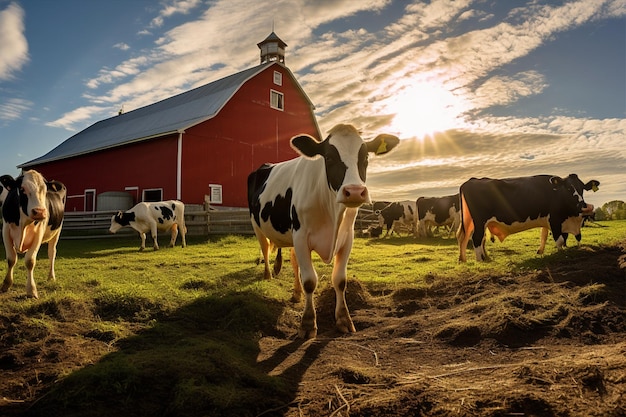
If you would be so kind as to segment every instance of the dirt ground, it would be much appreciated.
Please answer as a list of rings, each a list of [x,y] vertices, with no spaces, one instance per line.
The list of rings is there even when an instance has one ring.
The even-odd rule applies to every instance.
[[[285,378],[298,387],[294,397],[282,406],[259,412],[259,416],[583,416],[626,416],[626,241],[619,245],[595,249],[580,247],[576,257],[547,269],[519,275],[480,277],[451,282],[443,277],[429,276],[429,289],[405,289],[387,293],[370,293],[354,279],[349,283],[347,300],[358,333],[344,336],[333,330],[334,295],[327,289],[317,296],[319,334],[316,339],[302,342],[293,338],[301,306],[288,303],[273,335],[260,338],[258,363],[268,374]],[[79,336],[70,317],[66,317],[67,328],[64,337],[42,337],[41,328],[20,326],[21,316],[5,317],[0,317],[0,415],[19,415],[48,391],[55,380],[74,369],[94,362],[109,349],[106,334],[94,334],[92,339]],[[85,312],[75,311],[76,318]]]

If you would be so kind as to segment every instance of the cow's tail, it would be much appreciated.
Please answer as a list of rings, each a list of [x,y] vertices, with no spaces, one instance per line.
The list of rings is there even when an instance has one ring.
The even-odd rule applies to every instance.
[[[273,273],[274,271],[274,276],[277,276],[280,272],[282,268],[282,264],[283,260],[282,255],[282,248],[278,247],[280,248],[277,248],[277,253],[276,258],[274,264]]]

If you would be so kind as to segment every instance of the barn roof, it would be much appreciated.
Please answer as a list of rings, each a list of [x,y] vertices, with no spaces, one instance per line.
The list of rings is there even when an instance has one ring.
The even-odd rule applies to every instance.
[[[257,66],[141,108],[97,122],[69,138],[46,154],[18,166],[18,168],[25,168],[34,165],[86,154],[131,143],[155,138],[182,131],[209,119],[216,115],[245,82],[272,65],[279,65],[290,73],[295,80],[289,69],[281,64],[275,62]],[[296,82],[306,100],[311,103],[307,95]]]

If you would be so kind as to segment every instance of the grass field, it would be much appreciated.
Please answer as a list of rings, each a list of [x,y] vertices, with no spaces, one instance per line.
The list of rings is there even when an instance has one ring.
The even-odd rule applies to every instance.
[[[134,410],[132,415],[204,415],[196,410],[213,410],[208,415],[255,415],[276,405],[276,398],[293,396],[294,387],[286,379],[273,377],[256,365],[260,338],[265,335],[288,337],[297,330],[299,306],[287,308],[292,288],[292,271],[287,260],[279,277],[270,281],[261,280],[263,268],[255,262],[260,254],[255,237],[227,236],[188,239],[188,248],[167,248],[167,236],[160,238],[161,250],[138,252],[139,238],[134,236],[95,240],[63,240],[59,243],[56,270],[57,282],[48,282],[46,251],[41,249],[35,273],[40,299],[25,299],[25,269],[21,257],[15,271],[15,284],[7,294],[0,294],[0,328],[5,332],[0,338],[0,370],[4,370],[0,410],[23,412],[22,404],[33,405],[28,411],[33,415],[107,415],[107,410]],[[485,263],[474,262],[473,251],[468,250],[468,263],[459,264],[457,240],[440,237],[416,240],[412,237],[393,237],[385,239],[356,239],[348,269],[349,278],[358,282],[371,294],[381,296],[404,289],[428,288],[434,281],[462,281],[482,276],[503,276],[531,271],[577,256],[578,247],[557,251],[550,236],[544,256],[534,254],[539,245],[539,229],[510,236],[505,242],[487,243],[487,251],[493,260]],[[626,239],[626,221],[599,222],[583,229],[582,246],[594,248]],[[329,285],[331,266],[317,261],[316,266],[320,278],[317,295]],[[277,328],[277,322],[291,323],[293,328]],[[569,246],[577,246],[570,236]],[[33,375],[22,375],[25,368]]]

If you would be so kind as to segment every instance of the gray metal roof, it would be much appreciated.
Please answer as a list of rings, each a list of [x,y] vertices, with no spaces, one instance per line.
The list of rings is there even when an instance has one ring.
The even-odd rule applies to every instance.
[[[158,102],[132,111],[97,122],[66,140],[46,154],[18,166],[18,168],[24,168],[29,166],[85,154],[109,148],[162,136],[182,131],[215,116],[235,93],[245,82],[271,65],[281,65],[276,63],[271,63],[254,67]],[[305,98],[309,100],[303,90],[302,92]]]

